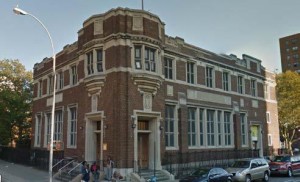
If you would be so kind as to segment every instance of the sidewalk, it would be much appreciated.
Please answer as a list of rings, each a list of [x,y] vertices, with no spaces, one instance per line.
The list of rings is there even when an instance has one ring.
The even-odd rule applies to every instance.
[[[2,178],[2,181],[0,182],[48,182],[49,180],[49,174],[47,171],[39,170],[35,168],[18,164],[11,163],[6,161],[0,160],[0,174]],[[53,180],[53,182],[58,182],[55,180]]]

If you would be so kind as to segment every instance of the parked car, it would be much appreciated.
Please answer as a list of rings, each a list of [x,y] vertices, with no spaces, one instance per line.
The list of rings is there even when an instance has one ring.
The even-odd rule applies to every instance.
[[[275,174],[279,174],[286,175],[289,177],[290,177],[296,174],[300,174],[300,156],[282,155],[278,155],[280,156],[275,156],[273,160],[269,163],[271,174],[271,175]]]
[[[269,181],[270,172],[269,170],[269,166],[266,160],[262,158],[257,158],[253,159],[240,159],[235,161],[232,166],[226,169],[229,173],[232,173],[233,177],[233,181],[246,182],[250,182],[253,180],[261,179],[266,182]]]
[[[195,171],[188,176],[184,178],[179,180],[181,182],[232,182],[232,174],[229,173],[222,168],[200,168]]]

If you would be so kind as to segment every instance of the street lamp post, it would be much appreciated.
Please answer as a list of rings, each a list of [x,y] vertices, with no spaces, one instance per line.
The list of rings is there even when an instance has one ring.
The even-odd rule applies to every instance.
[[[54,127],[55,105],[56,87],[56,56],[55,54],[53,42],[50,34],[46,27],[38,18],[31,14],[17,7],[13,9],[13,12],[18,15],[28,15],[32,17],[41,24],[44,29],[47,33],[50,40],[51,45],[52,49],[53,67],[53,95],[52,104],[51,123],[51,128],[50,132],[51,132],[50,140],[50,144],[49,163],[49,181],[52,182],[52,175],[53,157],[53,145],[54,131]]]

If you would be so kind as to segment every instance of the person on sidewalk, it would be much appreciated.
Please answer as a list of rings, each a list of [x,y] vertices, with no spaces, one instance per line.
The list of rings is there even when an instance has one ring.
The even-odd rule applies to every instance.
[[[80,181],[85,182],[89,182],[90,176],[89,166],[86,161],[83,161],[82,164],[81,168],[82,180]]]
[[[105,168],[106,170],[105,175],[106,175],[105,179],[110,181],[112,179],[113,171],[114,163],[110,156],[109,155],[106,161],[106,168]]]
[[[97,182],[98,182],[99,178],[99,170],[100,170],[98,165],[97,165],[95,161],[91,166],[90,170],[93,176],[94,180],[92,181]]]

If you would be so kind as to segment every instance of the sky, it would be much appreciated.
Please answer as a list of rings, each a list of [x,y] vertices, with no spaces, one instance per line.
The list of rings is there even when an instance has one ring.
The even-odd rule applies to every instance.
[[[281,67],[279,45],[279,38],[298,33],[300,32],[300,13],[299,9],[300,5],[300,0],[144,0],[144,10],[148,11],[159,16],[161,20],[165,23],[165,33],[173,37],[177,36],[183,38],[185,42],[210,51],[220,54],[234,54],[241,58],[243,53],[259,59],[262,60],[262,65],[270,71],[281,71]],[[0,59],[17,59],[25,66],[27,70],[32,70],[35,63],[41,62],[43,58],[52,56],[52,49],[48,36],[39,23],[29,16],[25,16],[15,15],[12,10],[17,5],[22,9],[35,16],[42,21],[47,28],[51,35],[56,53],[62,50],[65,45],[70,44],[77,41],[77,33],[82,27],[83,22],[92,15],[104,13],[112,8],[123,7],[134,9],[142,9],[142,0],[0,0]]]

